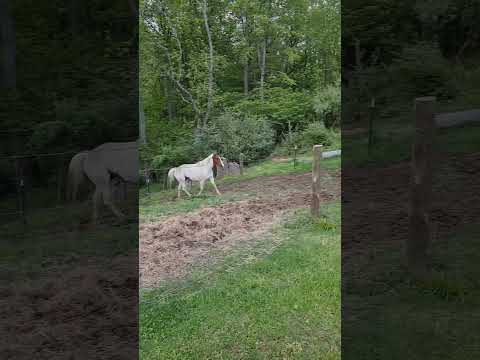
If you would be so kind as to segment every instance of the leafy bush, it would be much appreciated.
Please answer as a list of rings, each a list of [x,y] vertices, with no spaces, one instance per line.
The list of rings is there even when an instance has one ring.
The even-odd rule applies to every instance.
[[[328,127],[340,124],[341,110],[341,94],[340,83],[335,85],[330,85],[324,88],[320,89],[314,97],[313,102],[313,107],[317,115],[324,119],[324,124]]]
[[[449,98],[454,96],[457,92],[455,84],[452,80],[452,67],[446,58],[444,58],[438,46],[433,46],[427,43],[419,43],[414,45],[404,48],[399,58],[395,60],[389,69],[392,79],[396,79],[395,83],[390,82],[390,86],[395,86],[395,94],[401,93],[405,99],[410,99],[419,96],[434,95],[438,97]]]
[[[156,168],[164,168],[176,166],[180,165],[180,164],[196,162],[197,160],[194,154],[193,147],[192,145],[166,145],[157,150],[157,154],[152,157],[149,162],[151,167]]]
[[[237,103],[232,109],[233,112],[245,114],[245,116],[251,116],[258,115],[267,120],[276,133],[276,140],[280,141],[282,137],[288,130],[288,122],[294,127],[305,127],[308,121],[308,110],[311,109],[311,97],[306,93],[297,91],[287,88],[275,87],[265,88],[265,97],[263,101],[258,96],[257,91],[253,91],[254,95]]]
[[[229,159],[233,159],[238,160],[240,153],[243,153],[247,161],[256,160],[268,156],[273,149],[274,141],[274,133],[266,118],[250,115],[242,115],[230,112],[226,112],[213,120],[203,132],[197,135],[194,145],[197,154],[207,155],[213,152],[217,152]]]
[[[310,148],[314,145],[319,145],[329,146],[333,145],[336,141],[338,137],[338,133],[333,130],[326,128],[323,123],[319,122],[315,122],[308,125],[302,132],[298,134],[298,141],[300,145],[304,148]]]
[[[56,150],[62,150],[67,149],[71,141],[71,129],[68,123],[60,121],[50,121],[36,125],[27,145],[27,146],[31,152],[38,152],[55,149]]]

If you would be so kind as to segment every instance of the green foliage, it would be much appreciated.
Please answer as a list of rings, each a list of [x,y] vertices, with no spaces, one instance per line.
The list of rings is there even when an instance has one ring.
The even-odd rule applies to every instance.
[[[51,150],[57,148],[66,148],[69,144],[71,140],[71,130],[69,124],[61,121],[53,121],[42,123],[36,126],[27,146],[32,153],[37,153],[47,149]]]
[[[315,111],[320,117],[324,119],[325,126],[330,127],[334,125],[340,125],[341,111],[341,99],[340,84],[336,84],[334,85],[330,85],[326,87],[319,90],[313,99],[313,107]]]
[[[395,93],[400,93],[407,99],[411,99],[418,96],[434,95],[441,98],[446,98],[453,97],[457,92],[452,81],[452,68],[447,60],[443,56],[439,48],[426,43],[419,43],[414,45],[405,47],[399,57],[395,59],[389,70],[392,78],[397,80],[389,85],[395,87]]]
[[[311,106],[311,101],[310,97],[307,93],[294,90],[288,88],[272,87],[265,90],[265,99],[262,101],[259,97],[255,96],[245,99],[237,103],[233,108],[236,112],[251,114],[259,114],[270,122],[272,127],[276,132],[276,140],[281,139],[281,136],[288,131],[288,122],[294,128],[304,127],[309,121],[308,113]]]
[[[165,145],[157,150],[155,155],[151,158],[150,166],[154,168],[164,168],[178,165],[184,163],[188,163],[195,162],[196,158],[194,154],[193,147],[188,145]]]
[[[250,0],[237,0],[226,2],[208,1],[208,23],[211,31],[214,51],[213,62],[214,93],[208,120],[206,120],[210,54],[203,15],[196,3],[175,0],[167,1],[140,1],[141,14],[140,25],[140,86],[145,111],[148,147],[142,149],[141,159],[156,157],[156,164],[165,164],[180,156],[172,147],[178,147],[190,155],[189,145],[195,144],[195,154],[199,156],[215,149],[237,157],[240,148],[245,147],[245,152],[253,159],[271,149],[269,134],[260,149],[251,149],[237,144],[253,137],[218,129],[217,125],[224,113],[234,113],[248,123],[258,118],[266,120],[275,133],[275,142],[280,143],[290,124],[295,129],[302,129],[319,118],[312,106],[312,99],[320,85],[336,84],[340,73],[340,2],[336,0],[313,4],[308,0],[297,0],[286,4],[279,2],[266,3]],[[190,142],[186,145],[178,138],[164,134],[163,129],[180,133]],[[262,63],[261,58],[263,45],[266,49],[264,83],[260,83]],[[193,135],[197,128],[206,128],[203,135]],[[265,125],[261,125],[260,134],[269,133]],[[227,125],[223,123],[222,128],[236,128],[237,124]],[[247,133],[255,125],[248,125]]]
[[[234,159],[238,161],[240,153],[244,153],[244,158],[248,161],[260,159],[269,155],[272,150],[274,145],[273,130],[265,118],[253,115],[245,115],[229,112],[227,112],[214,119],[202,133],[198,137],[194,145],[198,153],[206,154],[214,152],[217,152],[229,159]]]
[[[297,135],[297,142],[304,148],[310,148],[314,145],[320,145],[329,146],[333,144],[339,136],[338,132],[331,129],[326,128],[321,122],[316,122],[308,125],[306,129],[305,129]]]

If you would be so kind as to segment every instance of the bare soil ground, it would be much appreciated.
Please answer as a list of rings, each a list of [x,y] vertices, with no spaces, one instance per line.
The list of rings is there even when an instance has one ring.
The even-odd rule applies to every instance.
[[[192,266],[212,257],[214,253],[227,253],[241,244],[251,241],[262,232],[267,230],[278,220],[285,211],[310,206],[311,173],[261,177],[237,183],[222,185],[222,192],[242,192],[251,195],[248,200],[224,204],[219,206],[204,208],[193,213],[176,215],[154,223],[140,224],[140,287],[149,288],[157,286],[167,279],[175,279],[187,274]],[[324,201],[329,201],[339,197],[340,191],[340,172],[325,171],[323,181],[325,186],[321,196]]]
[[[137,315],[138,283],[136,275],[132,271],[136,266],[136,256],[120,256],[110,260],[101,260],[83,261],[72,269],[60,272],[53,269],[34,281],[23,282],[19,281],[11,281],[6,285],[0,282],[0,318],[2,319],[0,329],[0,352],[4,359],[89,359],[97,358],[112,359],[131,359],[137,356],[136,346],[137,340],[130,335],[137,327]]]
[[[388,167],[375,169],[370,171],[366,169],[345,169],[342,175],[342,180],[349,189],[348,193],[352,197],[342,199],[342,216],[349,220],[342,223],[342,261],[355,260],[358,256],[367,254],[377,247],[390,244],[397,244],[400,249],[408,235],[408,226],[410,179],[411,174],[410,161]],[[469,224],[478,223],[480,219],[480,154],[474,154],[451,156],[438,156],[434,166],[434,174],[433,178],[431,220],[433,230],[432,242],[456,231]],[[375,224],[375,228],[370,227],[365,224]]]

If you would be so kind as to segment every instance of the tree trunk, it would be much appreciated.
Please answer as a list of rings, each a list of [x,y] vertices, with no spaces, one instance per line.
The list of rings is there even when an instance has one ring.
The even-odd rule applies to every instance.
[[[355,42],[355,56],[356,66],[356,70],[360,70],[362,67],[361,55],[360,40],[356,39]]]
[[[133,29],[132,36],[134,40],[136,45],[138,44],[138,27],[137,25],[139,17],[138,8],[138,2],[134,0],[128,0],[130,11],[136,23],[134,24]]]
[[[0,0],[0,53],[1,59],[0,88],[12,89],[16,89],[16,44],[15,29],[10,0]]]
[[[174,106],[171,91],[171,84],[168,78],[169,77],[165,77],[163,82],[164,88],[164,95],[166,103],[167,112],[169,121],[173,121],[174,115]]]
[[[140,144],[145,144],[146,142],[146,130],[145,117],[142,96],[139,96],[139,136]]]
[[[260,95],[262,101],[264,98],[264,87],[265,75],[266,55],[266,43],[267,41],[265,37],[262,42],[261,46],[258,50],[258,54],[260,71]]]
[[[208,89],[207,108],[205,114],[203,125],[206,126],[208,122],[209,117],[212,104],[213,96],[213,82],[214,60],[213,56],[214,54],[213,45],[210,28],[208,22],[207,5],[207,0],[204,0],[202,8],[203,15],[205,28],[207,34],[209,49],[208,77]]]
[[[244,76],[243,80],[244,84],[244,95],[247,96],[248,96],[249,90],[249,64],[248,59],[244,65]]]
[[[72,37],[74,38],[78,36],[79,34],[79,18],[80,14],[79,10],[79,0],[68,0],[68,6],[67,4],[68,14],[68,23],[70,32]]]

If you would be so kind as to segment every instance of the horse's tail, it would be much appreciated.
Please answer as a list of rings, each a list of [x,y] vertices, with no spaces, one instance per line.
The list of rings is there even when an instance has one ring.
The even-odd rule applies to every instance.
[[[84,172],[83,171],[83,167],[87,154],[85,151],[74,156],[70,162],[68,170],[67,183],[67,190],[66,199],[70,201],[75,201],[77,196],[79,186],[85,178]]]
[[[168,184],[170,188],[171,186],[175,176],[176,168],[171,168],[168,173]]]

